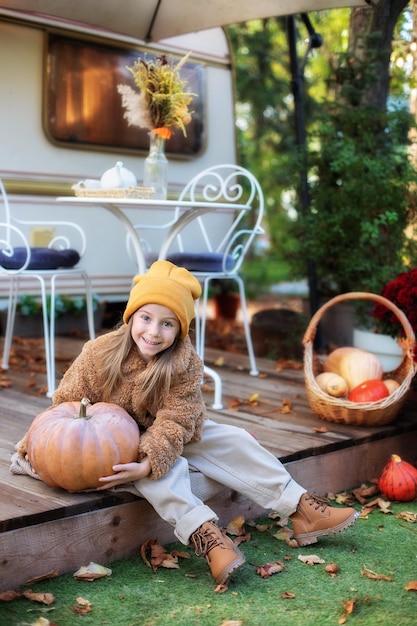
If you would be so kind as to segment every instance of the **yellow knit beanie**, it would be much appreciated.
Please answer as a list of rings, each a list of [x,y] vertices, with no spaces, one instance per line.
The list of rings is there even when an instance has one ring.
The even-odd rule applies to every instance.
[[[187,270],[179,267],[167,261],[156,261],[150,268],[146,274],[139,275],[134,278],[135,285],[132,289],[123,317],[126,324],[134,312],[144,305],[149,304],[159,304],[168,308],[176,314],[180,322],[181,330],[179,337],[183,338],[188,334],[190,322],[195,317],[195,300],[201,296],[201,286],[198,280]]]

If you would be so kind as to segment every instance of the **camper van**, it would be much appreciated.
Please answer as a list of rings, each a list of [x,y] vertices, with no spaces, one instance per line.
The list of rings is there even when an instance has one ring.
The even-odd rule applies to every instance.
[[[196,2],[192,0],[128,0],[121,2],[114,0],[0,0],[0,48],[1,110],[0,176],[5,184],[13,208],[24,218],[50,219],[51,215],[79,223],[87,233],[87,253],[83,260],[96,294],[107,299],[125,297],[138,266],[126,246],[126,229],[121,221],[101,207],[57,202],[57,196],[74,196],[73,186],[80,181],[97,181],[118,162],[135,175],[139,185],[143,179],[144,160],[149,150],[149,139],[146,130],[130,126],[125,119],[118,84],[134,84],[129,68],[138,59],[165,55],[177,63],[189,52],[186,64],[181,70],[194,95],[192,103],[193,117],[185,138],[179,130],[167,143],[169,197],[175,197],[192,176],[209,166],[236,162],[232,58],[223,25],[271,16],[366,4],[366,0],[254,0]],[[147,215],[129,208],[129,221],[156,224],[166,222],[167,216],[154,210]],[[46,228],[29,232],[32,245],[45,245],[54,230]],[[158,246],[161,231],[148,231],[150,248]],[[219,215],[215,227],[220,234],[231,215]],[[6,296],[7,281],[0,281],[0,299]],[[70,289],[77,292],[76,283]]]
[[[117,87],[119,83],[134,84],[129,68],[139,58],[153,58],[164,53],[174,64],[190,53],[181,75],[195,95],[192,103],[193,119],[184,138],[180,130],[166,143],[168,163],[169,197],[174,197],[194,174],[215,163],[234,163],[236,159],[234,124],[233,84],[229,46],[224,30],[220,27],[163,40],[156,44],[134,43],[126,37],[103,31],[84,28],[74,22],[6,9],[0,7],[0,49],[1,111],[0,176],[5,185],[12,209],[23,219],[70,219],[80,224],[87,233],[87,252],[83,262],[92,280],[93,289],[99,298],[121,300],[128,294],[137,265],[133,256],[128,253],[125,227],[112,214],[97,206],[66,205],[57,201],[57,196],[74,195],[73,187],[78,181],[97,180],[118,162],[135,175],[141,186],[145,158],[149,150],[149,138],[146,130],[127,125]],[[167,220],[166,214],[146,216],[142,210],[135,216],[133,209],[129,209],[129,219],[135,222]],[[45,245],[51,229],[36,229],[29,233],[33,245]],[[0,281],[0,298],[7,297],[7,281]],[[67,290],[77,293],[76,280]],[[27,292],[31,293],[31,285],[28,281]]]

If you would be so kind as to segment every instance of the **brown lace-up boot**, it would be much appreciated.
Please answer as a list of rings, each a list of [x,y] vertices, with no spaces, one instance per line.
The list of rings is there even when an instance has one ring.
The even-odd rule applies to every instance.
[[[304,493],[300,500],[296,511],[290,518],[295,538],[299,546],[303,546],[315,543],[318,537],[337,533],[352,525],[359,513],[352,508],[334,508],[330,507],[325,499],[305,493]]]
[[[230,538],[223,534],[217,526],[211,522],[206,522],[195,531],[191,536],[191,540],[194,545],[196,556],[205,556],[211,571],[211,573],[217,584],[225,584],[233,572],[246,561],[243,555]]]

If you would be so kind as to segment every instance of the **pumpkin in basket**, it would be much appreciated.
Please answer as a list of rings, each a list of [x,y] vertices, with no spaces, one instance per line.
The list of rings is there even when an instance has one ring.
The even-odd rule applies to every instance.
[[[302,340],[304,348],[304,368],[307,396],[311,409],[318,417],[332,422],[358,425],[377,426],[388,424],[394,419],[406,400],[406,396],[412,381],[417,371],[417,365],[414,360],[415,338],[414,332],[405,314],[390,301],[378,295],[364,292],[352,292],[334,297],[313,314]],[[356,386],[367,380],[382,380],[384,375],[382,366],[365,351],[348,346],[336,349],[326,358],[333,357],[327,363],[315,352],[314,344],[317,328],[323,315],[333,306],[348,300],[375,300],[385,306],[397,317],[404,331],[405,339],[402,345],[404,355],[401,365],[392,373],[388,396],[373,402],[352,402],[344,397],[333,397],[322,390],[315,378],[323,371],[339,375],[347,382],[350,391]]]
[[[139,430],[137,424],[125,410],[116,404],[101,402],[90,405],[90,401],[85,398],[80,402],[65,402],[40,413],[33,421],[27,434],[27,455],[32,466],[46,484],[72,491],[98,488],[101,484],[98,478],[113,474],[112,465],[138,461]]]
[[[379,360],[374,354],[358,348],[350,347],[344,347],[336,349],[330,353],[324,363],[324,368],[325,372],[331,372],[339,375],[346,381],[350,391],[365,381],[368,380],[382,379],[383,373],[382,365]]]

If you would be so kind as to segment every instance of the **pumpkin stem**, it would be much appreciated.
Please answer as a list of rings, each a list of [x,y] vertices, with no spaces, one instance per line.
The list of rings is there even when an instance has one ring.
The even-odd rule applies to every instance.
[[[77,417],[81,418],[85,418],[87,417],[86,408],[91,402],[90,401],[88,398],[85,397],[81,400],[79,414]]]
[[[392,460],[396,463],[398,463],[402,462],[402,460],[400,456],[396,454],[392,454],[391,456]]]

